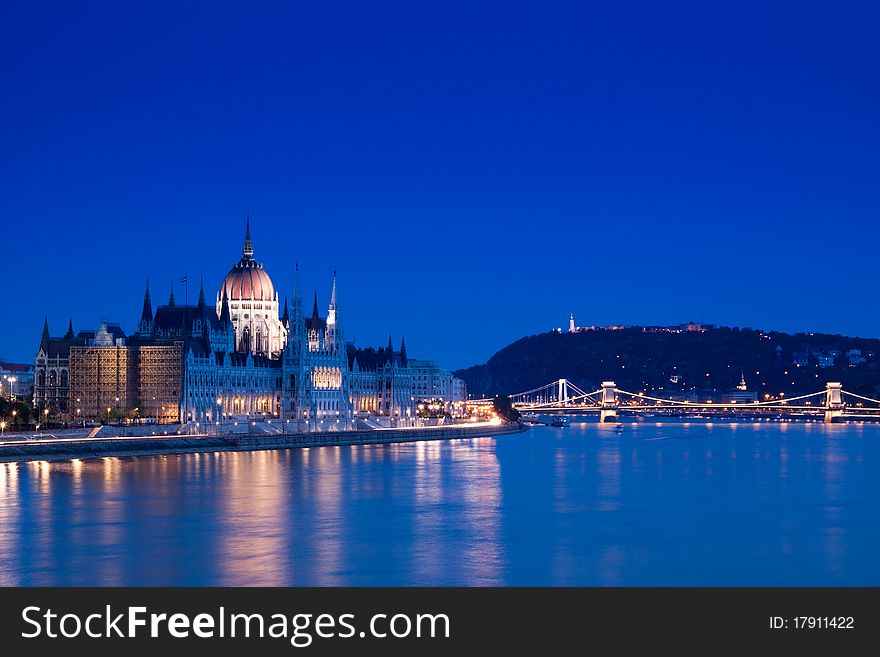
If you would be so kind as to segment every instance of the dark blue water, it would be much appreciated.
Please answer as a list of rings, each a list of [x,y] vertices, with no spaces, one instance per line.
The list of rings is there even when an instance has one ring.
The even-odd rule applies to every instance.
[[[618,437],[612,427],[586,423],[563,429],[540,428],[502,438],[283,451],[98,459],[51,463],[0,464],[0,585],[880,585],[880,425],[746,424],[632,424]]]

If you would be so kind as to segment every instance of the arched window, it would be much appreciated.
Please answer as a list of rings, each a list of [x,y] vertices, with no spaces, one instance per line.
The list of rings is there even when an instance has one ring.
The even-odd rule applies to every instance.
[[[63,370],[62,369],[60,378],[61,382],[61,387],[67,387],[68,385],[68,374],[67,370]]]
[[[263,346],[262,331],[258,328],[256,332],[256,353],[263,353]]]
[[[49,375],[49,386],[52,387],[57,386],[57,372],[54,370],[50,370]]]
[[[242,333],[242,335],[240,351],[245,352],[250,351],[250,346],[251,342],[250,337],[250,331],[249,327],[245,327]]]
[[[45,387],[46,383],[46,375],[45,371],[40,371],[38,377],[38,382],[39,386],[44,387]]]

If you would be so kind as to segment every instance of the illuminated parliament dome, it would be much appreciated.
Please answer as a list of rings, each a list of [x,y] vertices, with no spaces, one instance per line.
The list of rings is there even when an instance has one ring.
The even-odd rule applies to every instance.
[[[279,316],[279,306],[277,293],[270,277],[262,265],[253,258],[254,251],[250,233],[250,226],[248,217],[242,258],[232,267],[226,276],[217,297],[217,314],[222,316],[224,303],[228,303],[228,311],[235,329],[235,350],[277,358],[287,341],[287,330]]]
[[[248,219],[242,258],[234,265],[225,278],[221,292],[221,296],[224,289],[229,300],[246,300],[251,301],[255,300],[268,301],[275,300],[275,291],[271,279],[261,263],[253,259],[253,250]]]

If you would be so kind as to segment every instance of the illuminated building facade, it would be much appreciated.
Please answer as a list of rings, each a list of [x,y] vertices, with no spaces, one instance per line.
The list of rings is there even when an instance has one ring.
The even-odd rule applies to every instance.
[[[406,350],[405,341],[401,342],[400,352],[395,352],[390,337],[386,348],[375,349],[371,348],[359,349],[350,343],[346,345],[347,363],[350,370],[350,391],[352,405],[357,416],[367,416],[374,415],[381,419],[380,424],[404,424],[415,419],[412,372]]]
[[[338,305],[336,277],[334,273],[330,302],[326,317],[322,318],[319,313],[316,294],[310,318],[304,316],[298,267],[292,303],[292,312],[286,319],[289,339],[281,358],[282,371],[281,394],[282,415],[294,422],[303,430],[329,430],[353,428],[353,415],[349,392],[349,372]]]
[[[103,418],[108,420],[127,414],[137,407],[136,391],[137,369],[137,359],[131,348],[125,345],[124,338],[118,338],[118,343],[110,345],[98,345],[91,341],[87,345],[70,347],[69,356],[70,384],[69,398],[70,402],[69,415],[73,418]]]
[[[148,284],[136,332],[127,337],[118,324],[102,323],[98,330],[73,333],[72,324],[63,338],[50,338],[46,321],[35,365],[34,404],[51,409],[52,419],[154,418],[157,422],[184,422],[197,429],[237,418],[259,417],[284,419],[284,429],[304,431],[350,429],[373,415],[381,425],[405,425],[415,421],[414,380],[404,342],[396,352],[390,340],[386,349],[359,349],[344,341],[335,272],[326,316],[320,315],[316,293],[310,315],[305,315],[298,268],[290,308],[285,300],[283,312],[279,313],[279,297],[274,285],[263,265],[255,260],[248,220],[241,259],[228,271],[214,302],[208,305],[202,283],[196,305],[177,305],[172,289],[167,303],[154,310]]]
[[[745,379],[744,373],[741,373],[741,379],[734,390],[730,390],[722,394],[721,402],[726,403],[734,404],[739,403],[752,403],[758,401],[758,395],[756,391],[749,390]]]
[[[417,403],[434,401],[441,402],[445,411],[456,415],[456,408],[462,410],[467,399],[466,385],[464,381],[452,375],[450,371],[440,367],[434,361],[410,359],[409,366],[411,371],[413,395]]]
[[[84,331],[74,334],[71,320],[66,334],[58,339],[50,336],[47,317],[44,324],[40,343],[34,364],[34,379],[33,400],[36,408],[49,410],[51,414],[67,418],[71,416],[70,392],[70,351],[72,347],[84,346],[93,342],[96,335],[95,331]],[[116,325],[105,326],[105,336],[115,333]]]
[[[16,400],[31,397],[33,392],[34,372],[34,368],[33,364],[25,364],[0,362],[0,396],[10,400]]]
[[[172,292],[166,305],[158,307],[153,317],[148,288],[145,295],[142,315],[137,334],[129,342],[137,346],[141,368],[138,397],[139,403],[151,407],[150,417],[161,417],[164,422],[172,404],[176,411],[176,420],[201,425],[217,421],[224,416],[277,415],[276,393],[278,378],[277,361],[263,354],[235,350],[236,332],[229,310],[228,300],[224,298],[220,313],[206,304],[203,284],[196,306],[177,305]]]
[[[217,294],[217,306],[206,304],[203,284],[196,305],[177,305],[172,290],[167,303],[154,310],[148,285],[136,333],[127,337],[118,324],[103,323],[98,330],[73,333],[72,323],[64,337],[51,338],[46,319],[35,363],[34,404],[50,410],[52,419],[106,419],[122,417],[155,418],[158,422],[215,423],[226,417],[259,416],[286,418],[299,430],[329,430],[351,428],[352,416],[348,388],[348,369],[337,305],[335,274],[327,317],[320,317],[316,298],[311,317],[303,317],[298,271],[292,318],[286,306],[280,317],[278,295],[266,270],[254,258],[248,220],[242,258],[230,269]]]

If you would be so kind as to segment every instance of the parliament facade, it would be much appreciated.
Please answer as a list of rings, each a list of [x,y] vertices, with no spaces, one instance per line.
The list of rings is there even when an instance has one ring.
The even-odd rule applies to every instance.
[[[404,342],[396,351],[390,340],[386,348],[359,349],[344,340],[334,272],[330,304],[322,317],[315,294],[310,315],[304,312],[298,269],[292,303],[280,310],[279,295],[263,265],[255,260],[248,221],[242,256],[229,271],[214,299],[207,301],[202,283],[196,305],[178,305],[172,291],[166,304],[154,308],[148,284],[136,331],[127,336],[118,324],[102,323],[98,330],[74,332],[71,322],[64,337],[51,337],[46,320],[35,361],[34,405],[61,420],[106,420],[125,417],[155,420],[160,423],[185,423],[196,429],[234,418],[283,418],[285,429],[301,431],[353,429],[362,426],[405,426],[415,423],[413,380]]]

